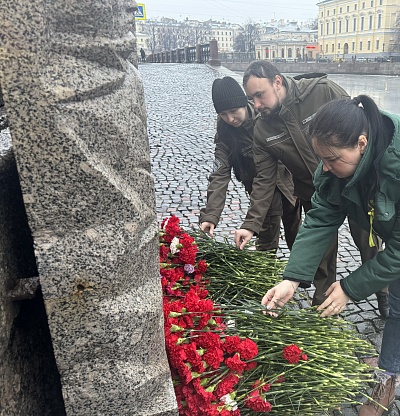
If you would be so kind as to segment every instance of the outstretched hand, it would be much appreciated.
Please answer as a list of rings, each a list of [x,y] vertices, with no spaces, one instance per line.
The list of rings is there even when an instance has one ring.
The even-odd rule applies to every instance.
[[[206,221],[201,223],[200,227],[202,231],[207,233],[211,236],[213,236],[215,227],[215,224]]]
[[[268,291],[263,298],[261,303],[267,307],[267,309],[275,309],[282,308],[293,296],[295,292],[299,285],[299,282],[296,282],[288,280],[284,280]],[[274,316],[278,316],[275,312],[270,314]]]
[[[238,247],[241,251],[245,247],[248,242],[250,241],[254,234],[254,232],[246,229],[240,229],[235,231],[235,235],[234,239],[237,249]]]
[[[323,312],[319,315],[322,317],[332,316],[338,314],[342,312],[350,298],[346,295],[341,287],[340,282],[335,282],[330,286],[326,292],[327,299],[316,309]]]

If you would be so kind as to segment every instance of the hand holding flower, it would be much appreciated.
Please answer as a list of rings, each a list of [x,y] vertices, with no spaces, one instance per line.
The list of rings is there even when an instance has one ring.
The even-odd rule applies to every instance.
[[[261,303],[267,307],[267,309],[274,309],[283,307],[293,296],[295,292],[299,285],[299,282],[296,282],[288,280],[284,280],[269,290],[263,298]],[[277,313],[271,313],[272,316],[277,316]]]

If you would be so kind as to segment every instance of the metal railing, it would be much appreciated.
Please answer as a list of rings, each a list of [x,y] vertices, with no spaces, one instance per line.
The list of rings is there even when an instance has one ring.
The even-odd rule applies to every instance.
[[[210,58],[210,44],[209,43],[205,44],[199,44],[195,46],[187,46],[185,47],[167,51],[157,52],[148,55],[146,60],[147,62],[156,63],[207,63]]]

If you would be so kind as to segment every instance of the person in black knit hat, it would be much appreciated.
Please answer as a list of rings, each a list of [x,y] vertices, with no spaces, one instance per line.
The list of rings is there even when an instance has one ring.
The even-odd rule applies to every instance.
[[[253,180],[255,176],[255,166],[252,149],[254,120],[256,116],[252,103],[248,101],[243,90],[236,80],[228,76],[221,79],[215,79],[212,86],[212,98],[215,110],[218,114],[217,131],[215,138],[215,156],[214,169],[209,178],[209,184],[207,192],[207,206],[201,210],[200,219],[201,229],[212,236],[219,221],[224,207],[228,185],[231,179],[232,169],[237,180],[243,184],[247,192],[251,193]],[[272,204],[266,216],[256,241],[256,249],[264,251],[269,250],[277,250],[279,242],[280,225],[282,217],[285,233],[285,237],[288,247],[291,248],[299,228],[301,219],[301,208],[293,193],[293,184],[291,174],[282,164],[277,173],[277,184]]]

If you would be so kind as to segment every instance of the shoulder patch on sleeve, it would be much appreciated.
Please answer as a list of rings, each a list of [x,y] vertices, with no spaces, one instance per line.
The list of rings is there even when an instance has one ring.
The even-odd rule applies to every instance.
[[[223,164],[221,160],[217,159],[215,159],[213,165],[213,172],[214,172],[221,168],[222,164]]]

